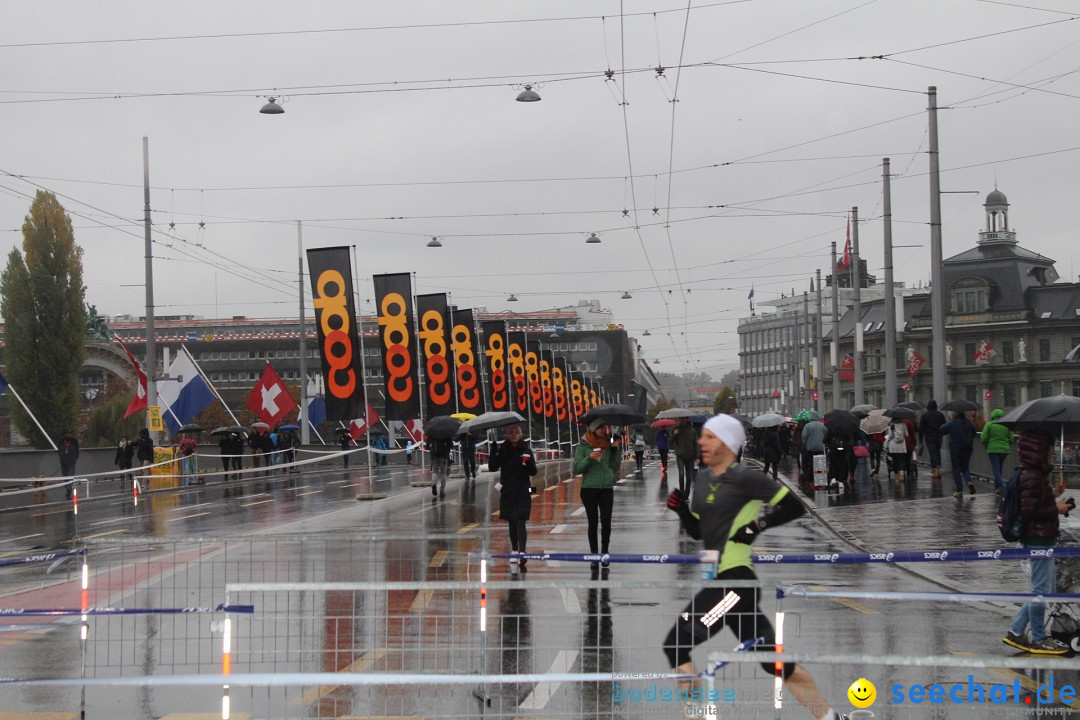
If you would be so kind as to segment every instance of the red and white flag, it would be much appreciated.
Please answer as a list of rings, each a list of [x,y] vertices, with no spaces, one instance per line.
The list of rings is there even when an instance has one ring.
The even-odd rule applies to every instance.
[[[987,390],[984,395],[984,399],[988,399],[987,400],[991,399],[993,395],[993,391],[991,390]]]
[[[839,271],[847,269],[851,263],[851,247],[850,224],[850,219],[849,217],[846,229],[846,239],[843,251],[843,255],[836,269]]]
[[[978,349],[972,357],[972,361],[978,365],[984,365],[998,355],[997,351],[986,341],[983,341]]]
[[[423,441],[423,425],[419,419],[406,421],[403,427],[404,431],[409,437],[411,442],[418,444]]]
[[[841,380],[848,382],[853,382],[855,378],[855,361],[854,357],[848,354],[845,354],[841,361],[839,373]]]
[[[283,381],[268,362],[260,379],[253,389],[247,404],[247,408],[254,412],[260,421],[272,426],[279,422],[290,412],[298,407],[298,403],[292,396]]]
[[[124,416],[125,419],[138,411],[147,409],[147,376],[141,365],[126,346],[123,343],[118,336],[114,336],[116,340],[120,345],[127,355],[132,365],[137,376],[137,386],[135,395],[132,399]]]
[[[910,381],[909,383],[904,384],[901,389],[905,391],[909,391],[912,389],[913,385]]]
[[[914,377],[918,374],[921,368],[925,362],[925,358],[919,355],[917,351],[912,350],[907,369],[909,376]]]
[[[354,440],[358,440],[365,434],[379,421],[380,417],[368,400],[366,408],[366,417],[350,420],[349,429],[350,434]]]

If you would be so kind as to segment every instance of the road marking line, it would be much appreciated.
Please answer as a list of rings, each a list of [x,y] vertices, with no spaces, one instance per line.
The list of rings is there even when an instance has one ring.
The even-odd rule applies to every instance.
[[[461,527],[457,532],[457,534],[465,534],[471,531],[477,527],[477,523],[470,523]]]
[[[586,510],[585,507],[579,507],[569,515],[571,515],[571,517],[579,516],[585,514]]]
[[[363,481],[342,486],[342,489],[353,487],[357,487],[363,485],[368,485],[369,481],[365,480]]]
[[[0,539],[0,543],[4,543],[36,537],[42,536],[44,533],[36,533],[34,534],[1,540]],[[0,715],[0,719],[4,716]]]
[[[550,532],[550,534],[561,534],[567,529],[568,525],[564,524],[559,524],[554,527]]]
[[[438,550],[430,561],[428,567],[431,568],[438,568],[444,566],[448,554],[448,550]]]
[[[297,496],[304,496],[319,493],[323,491],[321,489],[317,489],[302,493],[298,493]]]
[[[559,682],[543,682],[538,684],[519,706],[520,709],[531,710],[538,710],[543,709],[560,686]],[[568,673],[575,663],[578,654],[576,650],[572,651],[560,650],[548,671],[548,674],[561,674]]]
[[[119,529],[117,530],[109,531],[91,535],[84,536],[83,539],[91,539],[116,534],[125,533],[127,529]]]
[[[179,713],[174,713],[161,717],[160,720],[219,720],[221,717],[221,713],[194,713],[183,712]],[[229,716],[235,720],[249,720],[252,716],[248,713],[233,713]],[[77,715],[72,717],[79,717]]]
[[[429,589],[418,592],[411,605],[409,611],[411,613],[417,613],[425,610],[429,604],[433,595],[434,590]]]
[[[387,651],[386,647],[380,647],[365,654],[338,672],[345,673],[359,673],[367,670],[386,655]],[[305,691],[301,697],[293,700],[290,704],[311,704],[332,693],[342,686],[332,685],[323,685]]]
[[[0,712],[0,720],[77,720],[80,716],[80,712],[60,711],[55,712],[45,711],[31,711],[29,712]],[[220,713],[216,713],[216,717],[220,717]]]
[[[577,478],[571,477],[567,479],[563,481],[562,480],[563,484],[571,483]]]
[[[544,492],[550,492],[558,489],[558,484],[545,488]]]
[[[241,504],[240,507],[251,507],[256,505],[270,503],[275,502],[275,499],[271,498],[272,499],[263,500],[251,503]]]
[[[197,513],[190,515],[167,519],[166,522],[171,522],[188,519],[201,516],[210,515],[210,512],[205,512],[201,513]]]
[[[562,597],[564,608],[567,613],[580,614],[581,612],[580,602],[576,593],[573,589],[564,588],[559,590]]]

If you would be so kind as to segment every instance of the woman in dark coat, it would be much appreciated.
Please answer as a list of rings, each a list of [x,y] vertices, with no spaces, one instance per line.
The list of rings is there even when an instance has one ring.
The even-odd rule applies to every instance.
[[[531,512],[531,497],[534,491],[531,478],[537,474],[537,466],[528,443],[524,440],[520,426],[512,425],[508,427],[506,440],[494,448],[489,459],[489,472],[499,471],[500,495],[500,518],[507,521],[512,552],[526,553],[527,536],[526,523],[529,519]],[[525,570],[526,563],[525,559],[520,559],[520,569]]]

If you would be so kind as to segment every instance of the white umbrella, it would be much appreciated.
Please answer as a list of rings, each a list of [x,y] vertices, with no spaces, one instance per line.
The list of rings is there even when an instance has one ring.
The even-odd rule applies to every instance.
[[[757,417],[752,420],[753,427],[758,428],[763,428],[779,426],[787,422],[785,417],[777,413],[768,413]]]

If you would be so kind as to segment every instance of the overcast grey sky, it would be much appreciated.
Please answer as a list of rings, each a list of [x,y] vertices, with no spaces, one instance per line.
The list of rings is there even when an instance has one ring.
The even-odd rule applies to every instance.
[[[896,251],[896,279],[915,285],[930,278],[926,89],[938,86],[943,190],[978,190],[943,197],[945,256],[972,247],[985,220],[981,202],[996,183],[1012,203],[1010,218],[1022,245],[1056,259],[1061,276],[1075,281],[1073,220],[1080,153],[1080,7],[1060,0],[1030,4],[964,0],[815,0],[535,2],[55,2],[7,3],[0,38],[0,250],[10,252],[35,189],[42,186],[61,195],[85,252],[86,299],[106,314],[143,313],[143,274],[141,138],[150,139],[157,314],[296,316],[297,220],[303,221],[304,246],[356,245],[361,298],[370,299],[372,273],[412,271],[418,292],[452,291],[454,303],[497,311],[543,309],[597,297],[626,326],[661,371],[710,370],[716,377],[737,364],[737,323],[752,285],[759,305],[793,288],[801,293],[818,267],[827,272],[830,240],[843,246],[846,212],[860,208],[862,254],[881,276],[881,157],[892,158],[894,242],[920,246]],[[268,95],[279,97],[287,113],[273,117],[257,113]],[[513,102],[524,83],[536,84],[541,103]],[[424,247],[432,235],[440,238],[442,249]],[[602,244],[583,242],[595,230]]]

